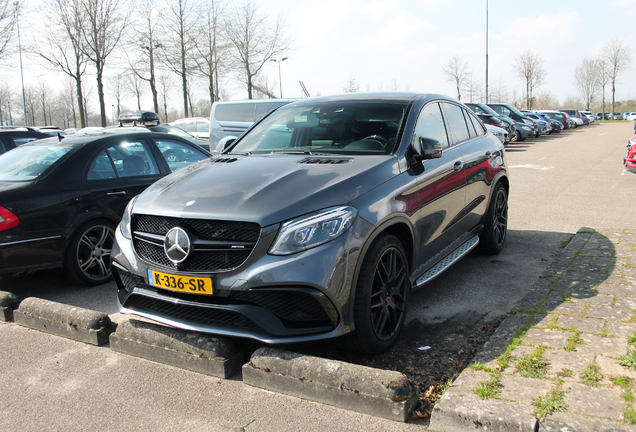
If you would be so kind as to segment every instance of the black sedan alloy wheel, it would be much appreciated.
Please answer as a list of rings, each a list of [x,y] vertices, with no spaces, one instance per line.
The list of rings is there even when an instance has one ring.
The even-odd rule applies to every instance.
[[[494,255],[500,252],[503,247],[507,233],[508,205],[508,196],[505,188],[500,182],[496,187],[494,195],[491,200],[485,219],[483,232],[480,237],[480,241],[479,248],[481,252],[490,255]]]
[[[114,233],[115,227],[111,222],[104,220],[97,220],[84,225],[73,238],[69,246],[67,253],[67,267],[70,274],[77,282],[92,285],[98,285],[107,282],[112,278],[111,265],[111,253],[114,242]]]

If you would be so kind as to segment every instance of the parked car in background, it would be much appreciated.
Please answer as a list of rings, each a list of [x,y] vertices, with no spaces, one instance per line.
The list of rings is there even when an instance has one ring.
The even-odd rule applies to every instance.
[[[567,114],[571,120],[575,123],[575,128],[584,125],[584,122],[578,110],[572,109],[561,109],[560,111]]]
[[[524,132],[527,132],[527,127],[531,128],[531,133],[529,137],[537,137],[540,135],[538,123],[522,114],[518,109],[510,105],[504,104],[489,104],[487,105],[500,114],[508,116],[518,123],[525,124],[526,128],[516,126],[517,132],[516,140],[520,141],[524,139]]]
[[[490,125],[504,129],[507,132],[509,141],[515,134],[515,122],[511,119],[496,112],[486,105],[479,103],[469,103],[464,104],[473,111],[485,125],[491,124]]]
[[[553,110],[538,110],[535,112],[541,115],[550,120],[557,121],[561,123],[564,129],[569,129],[571,125],[568,119],[567,114],[562,113],[561,111]]]
[[[210,148],[219,152],[223,151],[227,144],[240,136],[249,128],[272,111],[283,105],[296,100],[297,99],[264,99],[260,100],[222,101],[213,103],[210,116],[210,132],[209,136]]]
[[[596,121],[596,117],[595,116],[592,112],[588,111],[581,111],[581,115],[586,117],[588,120],[590,125]]]
[[[74,135],[80,136],[83,135],[89,135],[96,132],[100,131],[104,129],[103,127],[86,127],[76,131]]]
[[[599,121],[604,119],[604,114],[599,112],[598,114],[597,112],[595,116],[598,121],[599,119]]]
[[[622,120],[622,113],[620,112],[614,112],[613,115],[613,119],[616,120]]]
[[[27,127],[19,127],[15,128],[0,128],[0,155],[19,146],[38,139],[48,138],[49,135]]]
[[[113,126],[108,128],[124,127],[137,129],[131,129],[131,131],[148,131],[172,134],[187,140],[209,151],[210,148],[208,139],[199,138],[194,136],[182,129],[168,124],[162,124],[157,113],[150,111],[138,110],[134,110],[123,113],[119,117],[119,126]],[[211,154],[218,154],[215,151]]]
[[[525,115],[531,118],[546,122],[547,126],[549,130],[549,134],[562,132],[563,128],[563,124],[559,121],[552,119],[550,119],[537,112],[530,112]]]
[[[63,131],[68,135],[74,134],[76,133],[78,129],[76,128],[68,128]]]
[[[623,161],[624,166],[626,170],[636,174],[636,135],[633,135],[627,144],[627,154]]]
[[[526,110],[519,110],[524,116],[529,118],[534,121],[538,131],[539,135],[546,135],[550,134],[552,129],[549,120],[542,118],[534,112]]]
[[[71,135],[64,137],[49,137],[23,145],[0,156],[0,274],[48,268],[64,268],[67,276],[75,282],[92,285],[101,284],[111,279],[111,251],[114,239],[114,231],[129,200],[162,177],[210,156],[206,151],[174,135],[151,133],[122,133],[102,132],[101,134]],[[181,155],[177,160],[168,156],[175,153]]]
[[[189,133],[189,134],[198,138],[205,139],[209,141],[210,129],[210,121],[208,118],[198,117],[194,117],[192,118],[187,118],[179,119],[169,123],[169,124],[185,131]]]
[[[636,121],[636,112],[632,112],[628,113],[626,120],[631,121]]]
[[[490,255],[500,252],[506,240],[509,183],[506,168],[504,147],[469,109],[450,97],[409,93],[354,93],[346,95],[299,100],[278,108],[233,142],[220,158],[206,160],[158,182],[130,202],[117,231],[112,265],[121,313],[138,315],[175,327],[202,332],[255,339],[268,343],[289,343],[336,338],[349,349],[369,353],[384,352],[397,341],[405,321],[412,288],[424,285],[475,247]]]
[[[510,141],[510,136],[507,130],[504,129],[490,124],[485,124],[485,125],[489,132],[499,139],[504,146],[508,145]]]

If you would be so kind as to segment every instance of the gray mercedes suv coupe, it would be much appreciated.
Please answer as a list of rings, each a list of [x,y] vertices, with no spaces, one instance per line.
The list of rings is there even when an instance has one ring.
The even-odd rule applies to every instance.
[[[288,343],[339,337],[347,346],[362,352],[377,353],[387,350],[397,339],[404,324],[411,290],[426,284],[475,247],[490,255],[500,252],[506,239],[509,184],[503,146],[471,111],[454,99],[439,95],[404,93],[368,93],[306,99],[286,104],[265,117],[216,158],[201,161],[157,182],[131,201],[117,230],[111,259],[121,312],[142,316],[175,327],[213,334],[251,338],[268,343]]]

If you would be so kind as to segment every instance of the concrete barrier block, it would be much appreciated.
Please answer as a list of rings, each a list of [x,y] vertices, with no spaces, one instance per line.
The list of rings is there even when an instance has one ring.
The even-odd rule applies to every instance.
[[[243,366],[243,382],[249,385],[362,413],[403,422],[407,420],[419,401],[419,391],[404,375],[398,372],[378,369],[294,353],[272,348],[260,348],[253,353],[249,363]]]
[[[110,335],[110,347],[115,351],[203,374],[224,378],[228,378],[240,369],[244,361],[244,356],[230,340],[196,332],[183,330],[131,319],[123,322],[118,325],[116,332]]]
[[[59,336],[99,346],[107,342],[109,334],[114,330],[114,326],[109,317],[103,313],[86,309],[33,297],[28,297],[21,302],[19,308],[14,311],[14,320],[17,324]]]
[[[0,291],[0,321],[5,322],[9,322],[13,321],[13,311],[18,307],[19,303],[18,297],[13,293],[4,291]]]

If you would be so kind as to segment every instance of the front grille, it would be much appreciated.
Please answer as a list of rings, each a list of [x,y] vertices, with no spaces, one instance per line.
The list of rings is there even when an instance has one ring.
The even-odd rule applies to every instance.
[[[233,270],[245,262],[249,256],[260,235],[260,227],[257,223],[177,218],[146,215],[134,215],[132,221],[133,232],[136,234],[132,240],[137,254],[149,263],[171,270],[198,272],[219,272]],[[187,260],[177,265],[168,259],[165,253],[162,242],[141,239],[141,233],[163,236],[172,228],[177,226],[185,228],[197,238],[193,239],[193,249]],[[229,242],[228,246],[216,248],[197,248],[197,240],[206,241]],[[233,241],[242,246],[235,249],[230,246]]]
[[[148,297],[133,294],[125,304],[129,308],[155,312],[173,318],[173,319],[199,323],[213,326],[226,327],[240,329],[259,329],[258,325],[244,315],[240,313],[233,311],[172,303]]]

